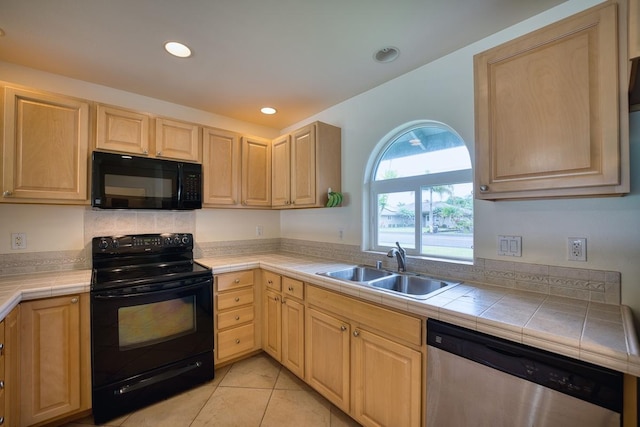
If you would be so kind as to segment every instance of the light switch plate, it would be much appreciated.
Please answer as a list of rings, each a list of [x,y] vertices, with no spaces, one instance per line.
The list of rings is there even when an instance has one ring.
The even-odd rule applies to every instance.
[[[507,256],[520,257],[522,256],[522,236],[515,236],[499,235],[497,239],[497,255]]]

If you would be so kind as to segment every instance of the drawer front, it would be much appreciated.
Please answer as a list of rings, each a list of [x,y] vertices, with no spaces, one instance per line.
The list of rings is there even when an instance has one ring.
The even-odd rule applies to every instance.
[[[228,358],[241,355],[242,353],[250,351],[255,347],[255,328],[253,323],[249,324],[218,333],[217,353],[218,359],[222,360]]]
[[[221,310],[238,307],[249,304],[252,304],[254,300],[254,294],[253,287],[249,288],[235,291],[232,291],[217,295],[217,304],[216,309]]]
[[[281,276],[277,274],[267,271],[263,271],[263,281],[266,287],[272,289],[276,291],[281,291]]]
[[[249,306],[241,308],[227,311],[217,314],[217,321],[216,325],[219,330],[243,324],[254,320],[254,310],[253,306]]]
[[[216,275],[216,285],[218,291],[222,291],[248,286],[254,284],[254,273],[253,269],[248,271],[242,271],[226,273]]]
[[[283,293],[301,300],[305,299],[304,298],[304,283],[301,281],[293,279],[287,277],[283,277],[282,280]]]

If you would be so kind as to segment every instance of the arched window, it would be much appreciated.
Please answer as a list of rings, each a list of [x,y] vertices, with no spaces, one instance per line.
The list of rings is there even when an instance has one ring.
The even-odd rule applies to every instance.
[[[403,127],[389,138],[379,151],[372,154],[375,158],[369,179],[370,185],[370,245],[373,250],[387,250],[399,242],[408,254],[451,260],[473,260],[473,176],[469,152],[463,140],[453,129],[442,123],[422,120]]]

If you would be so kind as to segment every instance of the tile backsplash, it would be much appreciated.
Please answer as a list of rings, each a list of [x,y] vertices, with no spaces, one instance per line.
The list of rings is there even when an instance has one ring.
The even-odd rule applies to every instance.
[[[583,269],[478,258],[472,263],[453,263],[409,257],[407,261],[408,270],[427,274],[442,278],[463,281],[468,283],[492,285],[583,300],[619,305],[621,300],[621,273],[613,271]],[[88,209],[85,214],[85,249],[77,251],[64,251],[17,254],[0,254],[0,275],[19,274],[52,271],[86,269],[91,267],[91,255],[90,242],[93,237],[120,234],[160,233],[167,230],[195,234],[195,212],[99,211]],[[359,246],[280,238],[214,242],[197,242],[194,253],[196,258],[276,252],[323,258],[348,263],[374,265],[381,260],[384,268],[396,269],[395,259],[388,258],[384,253],[362,251]]]

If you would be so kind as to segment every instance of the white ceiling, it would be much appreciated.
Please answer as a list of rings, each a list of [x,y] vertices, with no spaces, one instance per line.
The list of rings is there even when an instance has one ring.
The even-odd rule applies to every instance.
[[[566,0],[0,0],[0,27],[6,34],[0,38],[0,60],[13,63],[160,99],[261,125],[281,129],[480,39],[561,3]],[[192,47],[193,55],[190,59],[173,58],[163,51],[163,43],[169,40],[181,41]],[[392,63],[378,63],[373,60],[374,52],[386,46],[394,46],[400,49],[400,57]],[[263,116],[258,109],[266,105],[278,108],[278,115]]]

